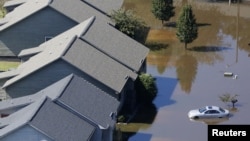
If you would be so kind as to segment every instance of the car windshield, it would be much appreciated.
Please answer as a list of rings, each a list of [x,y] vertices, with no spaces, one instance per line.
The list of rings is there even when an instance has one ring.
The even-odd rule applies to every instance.
[[[206,111],[206,107],[203,107],[199,109],[199,112],[202,113],[205,111]]]
[[[223,113],[225,113],[225,110],[221,108],[218,109]]]

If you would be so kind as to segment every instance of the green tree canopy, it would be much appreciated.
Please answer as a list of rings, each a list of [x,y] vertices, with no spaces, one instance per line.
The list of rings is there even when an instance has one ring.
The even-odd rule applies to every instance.
[[[140,74],[136,82],[136,89],[138,97],[138,100],[142,102],[152,102],[152,100],[156,97],[158,90],[155,82],[155,78],[151,75],[146,73],[141,73],[143,74]]]
[[[151,10],[155,17],[160,20],[162,21],[162,25],[164,21],[169,21],[169,20],[173,15],[174,17],[175,12],[174,11],[173,0],[152,0],[152,10]]]
[[[184,6],[181,12],[177,21],[177,34],[176,32],[177,37],[180,41],[185,43],[185,49],[187,48],[187,44],[190,43],[197,38],[198,34],[198,28],[197,26],[195,17],[193,13],[191,5],[187,5],[189,4],[185,5]]]
[[[122,32],[133,38],[135,37],[136,32],[137,32],[141,29],[145,27],[145,23],[140,19],[134,15],[134,13],[130,10],[126,10],[122,8],[121,9],[112,11],[110,17],[113,22],[115,22],[115,27]]]

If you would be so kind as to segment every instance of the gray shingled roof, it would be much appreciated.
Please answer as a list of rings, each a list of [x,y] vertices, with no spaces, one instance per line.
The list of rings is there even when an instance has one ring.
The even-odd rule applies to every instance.
[[[0,73],[0,75],[2,78],[6,77],[10,75],[12,71],[18,72],[18,75],[8,80],[2,87],[6,87],[10,85],[36,71],[59,59],[69,47],[76,37],[79,36],[85,32],[90,25],[91,23],[94,19],[94,17],[92,17],[85,21],[59,35],[48,41],[40,45],[42,47],[46,46],[44,50],[40,53],[32,57],[27,61],[18,66],[17,70],[14,70]],[[17,73],[12,73],[15,74]]]
[[[46,7],[50,7],[54,9],[68,17],[80,23],[88,18],[92,16],[95,16],[107,20],[108,18],[104,13],[100,12],[98,12],[98,9],[95,9],[84,2],[80,0],[26,0],[26,2],[24,1],[21,5],[17,7],[12,11],[6,14],[4,18],[0,20],[0,31],[4,30],[17,23],[23,20],[33,14],[34,14],[42,9]],[[114,5],[114,9],[118,9],[119,6],[121,2],[121,0],[117,0],[110,3],[100,4],[103,6],[97,6],[104,9],[100,10],[102,11],[107,11],[107,13],[110,13],[108,9],[111,8],[110,11]],[[9,2],[5,4],[7,5],[13,5],[13,3],[19,3],[22,1],[12,1],[14,2]],[[90,2],[93,4],[97,4],[99,2]],[[109,2],[109,0],[106,1]]]
[[[39,99],[40,99],[45,96],[47,96],[53,100],[59,97],[62,93],[68,84],[71,80],[73,76],[74,75],[70,75],[66,77],[51,85],[34,94],[20,97],[11,99],[8,99],[0,102],[0,111],[2,111],[10,109],[18,109],[22,108],[22,107],[30,104],[33,103]]]
[[[53,2],[48,6],[50,7],[61,13],[69,18],[70,18],[75,21],[79,23],[83,21],[91,16],[94,16],[102,19],[108,21],[108,17],[103,13],[97,10],[99,9],[94,9],[94,8],[88,5],[84,2],[80,0],[53,0]],[[112,4],[109,5],[113,5],[113,2]],[[100,3],[102,3],[101,1]],[[115,4],[115,1],[114,2]]]
[[[11,12],[6,14],[4,18],[2,19],[0,19],[0,23],[2,23],[2,25],[0,27],[0,31],[2,31],[19,22],[33,14],[48,6],[51,0],[30,0],[23,4],[21,5],[16,8]]]
[[[3,88],[7,87],[12,84],[18,81],[32,73],[50,64],[59,59],[62,59],[68,62],[90,76],[117,92],[121,92],[125,85],[129,77],[134,80],[137,78],[137,74],[132,71],[123,65],[114,60],[80,39],[78,37],[82,36],[91,25],[93,23],[94,17],[92,17],[78,25],[67,31],[40,45],[42,47],[46,46],[43,51],[36,55],[32,57],[27,61],[23,63],[19,66],[14,74],[17,75],[7,81],[3,86]],[[3,72],[3,74],[0,73],[0,77],[5,77],[9,76],[12,72]]]
[[[61,95],[58,100],[59,101],[65,105],[66,105],[75,111],[86,117],[98,125],[103,126],[101,127],[106,128],[110,126],[114,126],[116,120],[111,118],[110,114],[111,116],[113,112],[115,116],[120,104],[120,102],[95,86],[82,78],[78,77],[74,75],[71,81],[68,85],[64,92]]]
[[[118,92],[121,92],[125,85],[127,81],[128,76],[134,80],[135,80],[137,76],[137,74],[131,71],[131,70],[117,62],[88,44],[80,39],[76,39],[72,45],[66,53],[62,58],[68,62],[81,70],[110,88]]]
[[[85,140],[89,140],[93,133],[96,129],[95,125],[93,125],[87,121],[54,103],[51,99],[47,98],[43,98],[38,100],[34,103],[5,118],[0,119],[0,123],[8,125],[0,130],[0,138],[4,137],[26,125],[30,125],[38,131],[50,138],[56,141],[68,141],[72,140],[75,141]]]
[[[84,133],[84,137],[89,137],[93,131],[92,128],[93,128],[89,123],[97,125],[102,128],[106,128],[115,124],[115,119],[112,119],[112,114],[114,117],[120,103],[115,99],[95,86],[85,80],[84,79],[73,74],[68,76],[35,94],[34,93],[33,98],[38,98],[34,100],[33,99],[33,103],[18,111],[5,118],[0,119],[0,127],[5,127],[2,129],[0,129],[0,138],[12,132],[26,124],[30,124],[31,125],[48,136],[60,141],[64,141],[62,138],[68,141],[64,136],[70,137],[72,135],[79,137]],[[74,115],[68,111],[73,111],[79,115],[79,116]],[[16,98],[18,99],[13,99],[13,101],[24,100],[20,98]],[[54,101],[53,103],[50,99],[45,99],[46,95]],[[75,132],[77,131],[83,131],[80,135]],[[59,102],[61,106],[54,104],[54,102],[57,103]],[[77,123],[80,126],[76,126]],[[69,130],[64,130],[69,128]],[[44,100],[46,101],[44,104]],[[75,129],[75,127],[79,129]]]
[[[27,17],[37,12],[43,8],[48,7],[52,8],[61,13],[67,17],[79,23],[85,20],[91,16],[95,16],[97,20],[95,22],[91,28],[89,32],[84,38],[85,39],[96,46],[100,50],[116,60],[134,71],[139,71],[140,68],[149,51],[146,47],[130,38],[119,31],[115,29],[108,24],[110,21],[108,17],[98,9],[99,8],[107,14],[112,11],[112,7],[115,9],[119,9],[122,3],[122,0],[117,0],[113,1],[111,0],[107,0],[100,2],[97,0],[88,0],[84,2],[80,0],[53,0],[50,4],[50,0],[37,0],[38,2],[32,0],[28,0],[27,2],[18,7],[13,11],[7,14],[5,18],[0,20],[0,22],[7,22],[0,27],[0,31],[5,29],[9,27]],[[25,50],[28,52],[22,52],[19,56],[30,54],[30,50]],[[94,7],[98,7],[97,9],[93,7],[89,5],[95,5]],[[31,6],[33,8],[27,8]],[[32,51],[35,53],[35,50]]]
[[[138,42],[129,37],[108,24],[104,22],[100,19],[96,18],[96,19],[91,26],[88,31],[82,38],[88,42],[92,44],[98,49],[107,54],[132,70],[137,71],[139,71],[140,68],[149,51],[150,50]]]
[[[45,99],[44,97],[39,99],[34,103],[18,111],[13,114],[9,115],[9,116],[4,118],[0,118],[0,126],[5,128],[0,129],[0,138],[1,138],[7,135],[12,132],[28,123],[37,111],[41,106]],[[6,127],[4,127],[5,125]]]
[[[12,84],[18,81],[32,73],[50,64],[59,59],[63,59],[95,79],[112,89],[118,92],[121,92],[125,85],[128,77],[129,77],[135,80],[137,78],[137,74],[133,72],[126,67],[112,59],[108,56],[97,50],[93,47],[87,44],[83,41],[79,39],[75,39],[78,37],[85,33],[85,32],[93,21],[93,17],[92,17],[82,23],[67,31],[52,39],[44,43],[40,46],[46,46],[44,50],[40,53],[34,56],[27,61],[23,63],[15,70],[18,74],[12,78],[7,81],[3,86],[3,88],[7,87]],[[10,74],[10,72],[3,72],[0,76],[4,77],[4,74]]]
[[[117,10],[117,9],[121,8],[122,4],[123,4],[123,0],[102,0],[100,3],[100,0],[81,0],[83,1],[90,4],[91,5],[92,5],[97,8],[108,14],[113,10]]]
[[[100,10],[101,11],[105,13],[109,13],[110,11],[114,9],[118,9],[122,6],[123,2],[123,0],[102,0],[100,3],[100,0],[78,0],[76,1],[81,1],[88,5]],[[7,7],[19,5],[25,3],[29,1],[33,1],[31,0],[8,0],[4,3],[4,7]],[[72,1],[74,0],[70,0]]]
[[[51,101],[50,99],[46,99],[44,103],[31,120],[29,124],[31,125],[49,137],[53,138],[56,141],[81,141],[81,140],[85,141],[90,140],[90,138],[93,134],[95,130],[95,127],[86,121],[82,119],[79,117]]]
[[[110,25],[109,26],[110,21],[107,17],[100,12],[97,11],[91,7],[85,4],[81,4],[84,2],[77,0],[72,1],[64,0],[59,1],[55,1],[49,6],[59,11],[65,15],[71,18],[78,23],[88,18],[87,15],[95,15],[96,19],[92,25],[89,30],[83,38],[90,42],[90,43],[94,45],[100,50],[115,59],[119,62],[128,67],[134,71],[139,71],[140,68],[149,51],[149,49],[144,46],[126,35],[122,33]],[[101,7],[101,5],[105,7],[109,4],[100,2],[96,0],[93,1],[89,0],[87,2],[95,4]],[[110,6],[116,5],[117,1],[115,1],[116,3],[111,2]],[[84,8],[84,14],[78,11],[82,11]],[[75,7],[73,11],[71,7]],[[66,5],[62,5],[63,2]],[[113,1],[111,0],[105,0],[108,1]]]
[[[45,50],[29,59],[29,60],[20,65],[16,70],[12,70],[19,73],[12,78],[7,81],[3,86],[3,88],[7,87],[12,84],[18,81],[32,73],[50,64],[59,59],[63,59],[95,79],[114,90],[118,92],[121,92],[125,85],[128,77],[132,78],[134,81],[137,77],[137,74],[133,72],[126,67],[122,65],[86,43],[79,39],[74,39],[78,37],[71,34],[63,34],[50,40],[41,46],[50,46],[45,48]],[[86,21],[72,29],[73,31],[80,28],[87,28],[91,19]],[[2,72],[8,74],[11,72]],[[66,32],[72,32],[70,30]]]
[[[67,107],[85,117],[94,123],[101,126],[105,128],[109,125],[114,126],[115,120],[110,117],[110,113],[116,113],[119,108],[120,102],[89,82],[82,78],[71,73],[70,75],[62,79],[42,90],[32,95],[22,97],[4,101],[0,102],[1,110],[9,109],[19,107],[33,103],[46,96],[53,100],[57,100],[58,101]],[[5,123],[0,121],[0,126],[8,125],[10,123],[8,122]]]

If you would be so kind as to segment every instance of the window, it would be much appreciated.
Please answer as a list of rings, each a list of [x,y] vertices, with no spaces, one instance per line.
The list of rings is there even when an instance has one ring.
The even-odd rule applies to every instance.
[[[225,110],[221,108],[218,109],[223,113],[225,113]]]
[[[212,110],[211,112],[212,114],[216,114],[221,113],[216,110]]]
[[[199,111],[200,113],[204,113],[202,112],[206,111],[206,107],[202,107],[204,108],[200,108]]]

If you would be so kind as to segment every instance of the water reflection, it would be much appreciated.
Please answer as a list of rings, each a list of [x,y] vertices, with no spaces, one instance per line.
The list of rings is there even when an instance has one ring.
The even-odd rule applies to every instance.
[[[155,105],[152,102],[151,104],[141,105],[142,106],[138,107],[137,112],[134,118],[128,123],[124,123],[118,124],[116,125],[116,129],[122,131],[122,140],[125,141],[126,141],[134,135],[136,134],[136,137],[132,140],[136,140],[140,138],[140,140],[144,140],[146,141],[150,139],[152,135],[151,134],[137,133],[140,130],[145,130],[151,127],[152,123],[153,123],[157,113],[157,109]]]
[[[158,93],[157,96],[151,104],[141,105],[137,110],[137,112],[135,116],[129,123],[125,124],[119,124],[115,127],[123,132],[123,140],[126,140],[136,134],[135,138],[132,140],[136,140],[140,138],[140,140],[148,139],[152,136],[149,134],[138,134],[136,133],[140,130],[145,130],[151,127],[151,126],[154,121],[157,114],[158,110],[159,109],[165,106],[171,105],[175,103],[175,101],[171,99],[174,90],[178,82],[178,80],[173,78],[160,77],[156,77],[156,84],[158,89]]]
[[[172,60],[171,51],[172,53],[172,48],[166,48],[168,49],[163,49],[152,51],[151,51],[147,57],[147,63],[151,65],[156,66],[159,74],[160,74],[164,73],[167,67],[167,66],[171,65],[171,66],[173,65],[168,63]]]
[[[167,49],[163,49],[158,51],[154,51],[150,52],[147,58],[149,64],[155,66],[156,66],[157,69],[159,74],[163,74],[166,70],[168,68],[175,67],[176,71],[177,77],[181,86],[182,90],[186,92],[186,93],[190,93],[192,86],[192,84],[195,80],[199,63],[202,64],[212,65],[217,62],[220,62],[224,60],[220,53],[223,50],[227,50],[232,48],[222,47],[215,47],[209,46],[203,47],[205,46],[201,47],[193,47],[192,49],[186,50],[184,48],[178,47],[168,47]]]
[[[250,5],[243,2],[238,4],[219,1],[201,0],[196,1],[190,0],[174,0],[176,16],[170,19],[169,24],[163,28],[160,20],[155,19],[151,12],[151,0],[124,0],[124,7],[131,9],[146,22],[150,29],[147,35],[146,44],[154,47],[147,57],[148,70],[153,72],[153,75],[157,76],[157,84],[159,88],[159,94],[153,102],[155,109],[150,118],[152,123],[148,122],[142,123],[143,122],[128,124],[131,132],[129,140],[155,140],[159,139],[164,140],[169,139],[175,141],[198,140],[205,140],[206,134],[204,125],[198,123],[212,124],[226,124],[249,123],[250,118],[248,114],[249,106],[248,102],[249,96],[246,92],[250,90],[248,86],[243,84],[248,84],[250,78],[248,74],[249,72],[249,60],[250,52],[250,9]],[[234,116],[229,119],[221,119],[218,121],[197,121],[197,123],[190,122],[185,113],[193,106],[202,105],[206,103],[224,104],[216,98],[220,94],[226,91],[239,94],[242,98],[235,108],[231,108],[230,111]],[[196,18],[199,25],[199,36],[194,42],[188,45],[189,50],[185,50],[183,44],[179,42],[175,35],[176,29],[174,25],[181,8],[184,3],[191,4]],[[240,75],[238,79],[228,79],[223,76],[223,71],[230,71]],[[141,113],[141,117],[146,116],[146,113]],[[192,134],[198,135],[195,138],[190,136]],[[179,137],[179,132],[184,133]],[[170,129],[169,127],[176,127]]]
[[[178,82],[178,80],[174,78],[157,77],[156,78],[156,84],[158,89],[158,93],[156,98],[155,98],[153,102],[154,104],[157,108],[158,109],[162,107],[170,105],[175,103],[176,102],[172,100],[171,97],[176,86]]]
[[[190,93],[192,85],[193,81],[194,82],[196,74],[197,74],[197,68],[198,62],[196,58],[191,55],[187,54],[183,54],[185,55],[180,56],[176,62],[176,72],[179,80],[180,86],[181,84],[181,89],[187,93]]]
[[[129,140],[131,141],[149,141],[151,139],[152,135],[153,134],[139,133],[137,134],[135,134],[137,135]]]
[[[195,2],[189,2],[192,4],[198,23],[202,21],[205,23],[209,23],[212,27],[210,28],[206,28],[206,29],[202,27],[199,32],[201,35],[206,34],[206,36],[203,36],[199,35],[199,41],[204,42],[204,44],[210,43],[218,44],[223,43],[221,44],[226,44],[230,47],[236,47],[234,46],[230,46],[232,39],[235,41],[238,40],[238,41],[239,48],[243,49],[249,52],[250,50],[248,46],[247,45],[249,42],[249,37],[250,35],[248,31],[250,30],[249,23],[249,18],[250,18],[248,5],[246,5],[238,3],[232,5],[228,5],[219,3],[215,3]],[[214,41],[218,41],[219,42],[214,42]]]
[[[250,54],[250,48],[248,45],[250,35],[249,34],[250,27],[246,25],[248,25],[245,14],[241,13],[241,8],[240,4],[229,5],[214,3],[201,2],[196,2],[184,0],[178,0],[174,3],[176,7],[175,9],[177,14],[178,15],[182,6],[187,3],[191,4],[196,18],[199,26],[199,36],[193,43],[189,44],[189,51],[197,51],[195,52],[190,52],[187,54],[183,47],[184,45],[178,42],[175,35],[175,27],[158,28],[161,23],[152,22],[156,18],[149,16],[147,18],[152,20],[147,22],[147,24],[151,25],[151,29],[148,34],[148,37],[146,41],[148,44],[156,42],[161,45],[165,45],[164,48],[154,48],[150,53],[147,58],[148,64],[156,66],[159,74],[163,74],[167,69],[167,68],[174,67],[177,69],[177,73],[183,91],[190,93],[193,83],[195,79],[195,75],[199,64],[205,64],[212,65],[218,62],[224,61],[224,56],[220,52],[237,48],[247,50]],[[138,0],[134,2],[129,1],[127,6],[125,0],[124,6],[131,9],[135,10],[138,15],[144,14],[146,11],[145,10],[141,11],[140,4],[136,5],[134,4],[142,2]],[[183,69],[186,59],[183,59],[183,54],[188,55],[193,57],[189,57],[194,64],[190,65],[190,69],[186,64],[187,70],[193,75],[187,78],[186,73]],[[150,2],[146,0],[142,5],[146,8],[146,3],[150,6]],[[174,16],[171,20],[175,22],[178,16]]]
[[[200,119],[190,119],[190,121],[194,122],[198,122],[203,123],[209,125],[214,125],[219,124],[228,120],[229,120],[229,117],[225,117],[227,118],[214,118]]]

